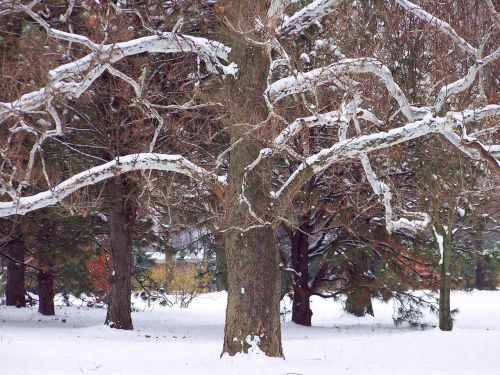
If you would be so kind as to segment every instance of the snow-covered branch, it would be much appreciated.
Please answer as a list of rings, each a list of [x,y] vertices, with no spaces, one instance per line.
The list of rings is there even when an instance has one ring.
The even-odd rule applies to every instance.
[[[423,118],[427,112],[426,109],[411,106],[402,90],[395,81],[389,69],[383,64],[377,60],[372,58],[358,58],[356,59],[345,59],[325,67],[314,69],[310,71],[287,77],[276,81],[270,85],[267,91],[268,96],[272,102],[276,102],[285,97],[297,93],[314,90],[316,87],[333,82],[337,77],[343,74],[374,74],[380,79],[386,87],[389,93],[398,103],[404,115],[411,121],[417,120]]]
[[[441,88],[438,94],[434,108],[435,112],[439,112],[442,108],[447,98],[458,93],[462,92],[471,86],[475,79],[477,74],[481,68],[495,60],[500,57],[500,48],[497,48],[494,52],[480,60],[477,61],[476,64],[469,68],[469,70],[466,76],[445,86]]]
[[[413,14],[419,18],[429,23],[437,28],[442,32],[447,35],[461,48],[468,53],[475,57],[477,54],[477,49],[470,44],[461,37],[458,34],[448,23],[427,12],[419,6],[407,0],[396,0],[396,2],[409,12]]]
[[[272,193],[273,197],[281,200],[285,200],[301,187],[303,182],[327,168],[336,161],[353,158],[358,158],[363,155],[378,150],[388,148],[395,145],[433,133],[450,134],[460,125],[456,118],[458,112],[451,112],[447,117],[436,117],[429,112],[424,118],[390,130],[388,131],[359,136],[339,141],[330,147],[306,158],[303,162],[292,174],[277,192]],[[500,113],[498,105],[491,105],[478,110],[463,111],[463,117],[469,122]]]
[[[279,27],[278,32],[281,34],[297,34],[303,31],[313,24],[319,21],[326,15],[331,12],[334,8],[340,4],[342,0],[316,0],[311,3],[291,16]]]
[[[84,171],[62,182],[50,190],[31,196],[18,198],[17,200],[8,202],[0,202],[0,217],[8,216],[18,214],[22,215],[38,209],[56,204],[72,193],[86,186],[93,185],[99,182],[130,171],[147,170],[155,170],[176,172],[206,183],[210,186],[219,189],[225,179],[217,176],[194,164],[180,155],[157,154],[151,153],[143,153],[141,154],[134,154],[120,157],[102,165]]]
[[[208,70],[213,73],[235,74],[236,68],[234,64],[224,65],[223,61],[227,61],[230,48],[218,42],[198,37],[168,33],[161,33],[156,35],[139,38],[119,43],[99,46],[99,49],[75,61],[60,66],[48,72],[49,82],[45,88],[25,94],[15,101],[8,103],[0,102],[0,122],[13,114],[32,111],[46,104],[48,100],[58,93],[68,97],[78,97],[105,71],[108,66],[126,57],[144,53],[170,53],[189,52],[198,54],[206,64]],[[83,80],[77,81],[82,75],[86,75]]]

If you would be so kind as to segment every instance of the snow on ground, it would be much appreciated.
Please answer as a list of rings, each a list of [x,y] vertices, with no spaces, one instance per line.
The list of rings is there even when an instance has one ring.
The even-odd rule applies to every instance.
[[[35,308],[22,309],[0,306],[0,373],[9,375],[110,374],[197,374],[273,374],[315,374],[384,374],[424,375],[435,374],[500,374],[500,292],[453,292],[452,307],[461,309],[452,332],[442,332],[436,328],[422,329],[396,328],[392,322],[392,305],[374,302],[375,317],[356,318],[342,313],[340,303],[327,300],[313,299],[313,327],[300,327],[288,321],[283,324],[283,343],[286,359],[271,359],[259,354],[219,358],[222,346],[226,293],[214,293],[202,295],[195,299],[188,309],[161,307],[148,308],[143,304],[142,311],[133,313],[135,331],[114,330],[102,325],[105,317],[105,309],[59,306],[55,317],[44,317],[37,313]],[[434,326],[437,321],[435,316],[427,315],[424,320]]]

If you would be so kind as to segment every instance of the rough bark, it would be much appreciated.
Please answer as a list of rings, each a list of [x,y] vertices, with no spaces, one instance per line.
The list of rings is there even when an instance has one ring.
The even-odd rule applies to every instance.
[[[50,270],[39,270],[37,273],[38,288],[39,306],[38,310],[40,314],[50,316],[55,315],[54,300],[54,277]]]
[[[251,124],[257,124],[266,118],[267,111],[262,95],[266,86],[266,73],[269,62],[263,47],[252,45],[235,33],[231,31],[224,34],[232,48],[231,61],[235,61],[240,68],[237,80],[231,80],[226,83],[225,101],[230,115],[230,126],[231,140],[233,144],[243,136],[246,140],[237,144],[230,153],[230,163],[226,198],[227,228],[225,232],[225,244],[228,273],[228,295],[223,352],[232,355],[241,352],[246,352],[255,345],[268,356],[282,356],[280,317],[280,278],[278,256],[274,230],[271,226],[260,223],[251,216],[247,205],[239,200],[245,168],[254,161],[263,145],[255,136],[256,130]],[[235,27],[243,30],[254,29],[255,18],[259,16],[265,20],[266,1],[243,0],[238,2],[230,1],[221,2],[220,9],[225,12],[224,17]],[[264,220],[269,218],[269,184],[270,178],[261,167],[249,174],[245,194],[253,209]]]
[[[307,223],[301,225],[297,231],[293,234],[291,246],[291,256],[292,266],[295,271],[293,274],[294,285],[293,286],[294,291],[292,309],[292,320],[294,323],[306,326],[311,326],[312,311],[310,307],[310,295],[311,291],[309,285],[309,234],[311,229],[310,225]]]
[[[111,261],[112,267],[110,281],[110,288],[108,298],[108,307],[105,325],[106,324],[113,328],[129,330],[133,329],[131,314],[131,291],[132,257],[133,227],[135,220],[134,186],[123,176],[113,178],[108,185],[108,193],[110,204],[108,221],[110,232]]]
[[[217,291],[222,291],[228,289],[227,282],[227,264],[225,247],[224,238],[220,235],[215,235],[216,245],[216,283]]]
[[[7,280],[5,292],[6,296],[6,305],[9,306],[26,307],[25,292],[25,255],[26,249],[24,241],[20,233],[16,233],[15,237],[7,243],[7,248],[8,254],[10,258],[7,262]]]

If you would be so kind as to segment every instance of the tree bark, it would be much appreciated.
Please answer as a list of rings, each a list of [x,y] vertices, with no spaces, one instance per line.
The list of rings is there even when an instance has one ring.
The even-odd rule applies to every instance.
[[[295,271],[293,274],[294,285],[293,286],[294,291],[292,309],[292,320],[294,323],[306,326],[311,326],[312,311],[310,307],[310,295],[311,291],[309,285],[309,238],[308,234],[311,230],[310,224],[306,223],[300,226],[294,233],[291,246],[291,256],[292,266]]]
[[[225,232],[225,246],[228,271],[228,295],[223,352],[232,355],[241,352],[247,352],[255,345],[268,356],[278,357],[282,356],[280,316],[280,277],[278,255],[274,229],[270,225],[260,222],[251,215],[248,206],[240,199],[245,168],[257,158],[262,147],[262,135],[250,124],[257,124],[266,118],[267,108],[262,96],[266,86],[266,78],[269,62],[264,47],[250,44],[240,35],[231,30],[230,25],[224,25],[230,30],[224,34],[232,48],[231,59],[239,65],[238,80],[227,80],[223,99],[229,111],[231,143],[236,146],[231,150],[226,198],[227,228]],[[219,7],[233,27],[243,30],[254,29],[256,16],[266,20],[267,2],[263,0],[242,0],[237,2],[233,1],[222,1]],[[270,218],[270,168],[257,168],[249,174],[245,190],[245,196],[251,204],[252,210],[264,221]]]
[[[224,238],[219,234],[215,235],[216,249],[216,285],[217,291],[223,291],[228,289],[227,282],[227,264],[225,247]]]
[[[443,260],[440,266],[440,287],[439,310],[439,326],[442,331],[451,331],[453,327],[453,322],[451,314],[450,298],[451,282],[451,274],[450,270],[451,256],[451,248],[452,244],[451,235],[451,225],[447,231],[442,227],[438,229],[443,237]]]
[[[110,288],[108,298],[108,307],[105,325],[106,324],[113,328],[129,330],[133,329],[131,314],[131,285],[132,263],[133,226],[135,222],[135,208],[134,195],[135,189],[129,180],[124,176],[119,176],[112,179],[108,184],[108,194],[111,205],[108,219],[110,231],[111,261],[112,267],[110,279]]]
[[[365,275],[369,268],[369,261],[366,253],[359,249],[355,249],[349,258],[349,263],[348,270],[349,276],[347,288],[348,288],[345,309],[347,312],[358,317],[362,317],[368,314],[374,316],[374,314],[371,297],[372,293],[370,282]]]
[[[366,286],[360,285],[358,278],[352,278],[349,282],[355,285],[352,285],[353,290],[348,292],[346,302],[345,308],[347,312],[358,317],[366,316],[366,314],[374,315],[370,292],[367,290]]]
[[[39,308],[38,310],[40,314],[50,316],[55,315],[54,300],[54,276],[50,271],[40,270],[37,273],[38,286]]]
[[[26,249],[24,241],[20,233],[16,233],[16,237],[15,237],[7,243],[8,254],[10,258],[7,262],[7,280],[5,292],[6,296],[6,306],[26,307],[25,292],[25,255]]]

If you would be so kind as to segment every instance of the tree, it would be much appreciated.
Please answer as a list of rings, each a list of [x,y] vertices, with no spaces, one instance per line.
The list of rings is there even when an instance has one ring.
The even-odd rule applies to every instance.
[[[443,9],[438,5],[419,5],[406,0],[376,4],[349,3],[337,0],[315,0],[306,4],[285,0],[267,2],[219,2],[213,9],[218,15],[217,34],[208,26],[204,31],[232,46],[231,60],[238,64],[238,77],[207,88],[212,94],[214,89],[224,96],[230,140],[227,150],[216,161],[230,157],[224,203],[228,224],[224,229],[228,276],[229,298],[223,351],[232,354],[246,351],[255,343],[269,356],[282,356],[279,317],[279,278],[275,230],[294,198],[311,178],[346,160],[360,160],[365,176],[384,211],[384,221],[387,232],[426,230],[432,220],[427,213],[415,211],[415,199],[394,194],[389,178],[380,178],[382,165],[374,169],[376,154],[396,163],[391,150],[419,140],[443,138],[470,158],[484,161],[495,173],[500,169],[495,154],[496,146],[494,118],[500,113],[500,108],[484,81],[489,69],[497,63],[500,49],[485,30],[497,28],[498,14],[488,0],[473,13],[454,3]],[[9,16],[20,12],[32,18],[56,44],[67,43],[78,47],[79,57],[59,66],[54,61],[43,88],[34,91],[24,90],[20,98],[0,103],[0,123],[13,134],[32,133],[27,142],[33,145],[28,160],[21,161],[29,172],[23,175],[11,160],[20,157],[9,137],[3,152],[2,187],[6,197],[0,204],[0,216],[21,214],[59,202],[79,189],[131,171],[153,169],[178,172],[203,182],[217,192],[223,189],[227,176],[217,176],[217,163],[194,163],[177,154],[155,154],[150,150],[122,156],[48,184],[51,189],[30,195],[22,191],[30,182],[29,174],[44,141],[60,136],[65,131],[60,120],[58,101],[77,100],[84,93],[91,94],[91,87],[106,72],[129,84],[137,97],[141,97],[141,79],[115,69],[116,64],[130,56],[147,53],[195,53],[209,73],[223,76],[236,73],[236,65],[227,63],[229,48],[212,40],[180,34],[181,21],[166,32],[115,43],[102,42],[107,35],[95,35],[82,28],[81,34],[54,29],[38,12],[39,3],[35,2],[27,6],[11,2],[0,14]],[[431,27],[439,34],[408,32],[404,37],[412,40],[414,34],[422,35],[422,54],[413,58],[429,63],[421,80],[404,85],[389,66],[392,57],[383,41],[385,23],[398,29],[410,18],[420,30]],[[320,130],[337,126],[337,135],[328,134],[328,145],[308,155],[292,145],[292,138],[306,129],[315,128]],[[356,18],[373,8],[388,10],[376,12],[370,27],[371,36],[359,43],[343,33],[350,18]],[[332,53],[341,45],[341,50],[317,59],[302,50],[301,38],[312,38],[316,47],[329,43]],[[442,20],[445,10],[462,16],[455,27]],[[289,172],[276,175],[274,165],[285,162],[290,165]],[[30,116],[37,117],[43,109],[43,122],[31,126]],[[116,5],[113,9],[117,14],[125,11]],[[298,61],[313,61],[312,67]]]
[[[26,247],[23,236],[22,227],[22,223],[25,219],[18,222],[14,221],[9,222],[5,219],[1,221],[5,224],[5,228],[11,229],[6,233],[2,233],[2,246],[3,250],[1,255],[7,259],[7,281],[5,290],[7,306],[26,307],[25,272],[26,267],[25,263]]]

